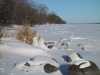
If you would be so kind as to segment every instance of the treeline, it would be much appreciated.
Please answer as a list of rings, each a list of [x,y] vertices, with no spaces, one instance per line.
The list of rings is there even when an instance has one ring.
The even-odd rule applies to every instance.
[[[35,3],[37,2],[32,1],[32,2],[33,3],[29,2],[29,0],[0,0],[0,25],[4,25],[15,24],[21,25],[26,23],[27,24],[35,25],[36,24],[54,23],[59,24],[64,24],[66,23],[61,17],[54,13],[50,13],[49,9],[44,5],[40,4]]]

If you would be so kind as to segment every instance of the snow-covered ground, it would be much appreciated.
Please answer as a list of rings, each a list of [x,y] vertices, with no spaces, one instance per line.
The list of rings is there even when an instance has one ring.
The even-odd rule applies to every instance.
[[[74,49],[75,51],[80,53],[85,59],[90,60],[96,63],[100,69],[100,59],[99,61],[100,53],[100,25],[89,25],[91,24],[85,25],[72,25],[68,24],[64,25],[63,24],[61,25],[46,25],[36,26],[32,28],[34,32],[35,31],[38,31],[43,38],[47,41],[58,41],[64,38],[65,39],[67,39],[71,41],[69,48]],[[67,68],[68,70],[68,65],[66,63],[62,58],[62,55],[66,55],[67,54],[66,50],[62,49],[56,49],[49,51],[44,51],[43,49],[35,48],[34,47],[18,41],[19,40],[14,39],[13,37],[15,33],[12,31],[15,31],[15,28],[14,30],[10,29],[11,31],[9,32],[13,34],[11,35],[9,34],[8,36],[13,36],[9,38],[5,38],[1,39],[3,40],[0,44],[0,75],[16,75],[20,74],[20,75],[24,74],[25,75],[31,75],[34,73],[30,73],[30,74],[17,71],[15,69],[16,64],[23,63],[25,61],[30,61],[28,60],[32,57],[39,56],[49,57],[47,58],[44,59],[52,58],[55,58],[57,63],[58,63],[61,74],[65,75],[68,74]],[[82,45],[84,48],[84,50],[81,50],[80,46],[78,45]],[[40,60],[45,60],[41,58],[36,57]],[[34,75],[36,75],[37,74],[35,71]],[[14,72],[17,73],[19,74],[14,74]],[[56,74],[50,74],[53,75],[58,75]],[[39,74],[42,75],[41,73],[37,73]],[[47,61],[49,61],[48,59]],[[49,74],[45,74],[47,75]],[[46,75],[44,74],[43,75]]]
[[[100,59],[99,61],[100,53],[100,24],[69,24],[63,25],[64,24],[60,25],[49,25],[35,26],[33,29],[34,32],[35,30],[39,32],[41,35],[43,37],[47,40],[55,40],[59,41],[57,40],[64,38],[69,40],[70,39],[72,40],[70,46],[70,48],[74,49],[79,52],[80,52],[81,55],[86,59],[94,61],[99,67],[100,69]],[[78,44],[80,44],[84,46],[85,47],[85,51],[80,51],[80,47],[79,49]]]
[[[21,74],[28,75],[49,75],[47,74],[52,75],[62,75],[60,71],[60,70],[54,72],[50,74],[51,73],[48,73],[44,72],[44,67],[46,64],[50,64],[56,66],[58,68],[60,68],[60,64],[59,61],[60,63],[59,59],[56,61],[55,55],[51,54],[54,53],[54,52],[49,51],[51,52],[49,52],[39,48],[36,48],[27,44],[21,42],[13,38],[4,38],[3,37],[2,42],[0,45],[0,75],[23,75]],[[28,66],[24,64],[26,64],[29,63],[30,65]]]
[[[0,43],[0,75],[20,75],[24,74],[25,75],[49,75],[47,74],[52,75],[62,75],[61,71],[59,69],[63,69],[63,67],[61,66],[64,66],[60,64],[60,62],[63,64],[65,64],[63,63],[67,63],[62,59],[59,53],[57,56],[56,51],[50,51],[35,47],[31,45],[26,44],[23,42],[18,41],[15,37],[17,36],[15,36],[16,34],[16,29],[10,29],[6,31],[6,35],[8,36],[1,38]],[[60,68],[58,69],[56,69],[58,70],[50,73],[46,73],[44,70],[44,66],[47,64],[50,64],[55,66],[56,68]],[[68,67],[67,67],[67,65],[66,64],[64,65],[65,67],[66,65],[65,69],[66,68],[65,70],[67,70]],[[28,65],[31,67],[25,66],[29,63],[32,65]],[[66,71],[66,75],[67,74],[69,73]],[[31,62],[30,60],[35,60]]]

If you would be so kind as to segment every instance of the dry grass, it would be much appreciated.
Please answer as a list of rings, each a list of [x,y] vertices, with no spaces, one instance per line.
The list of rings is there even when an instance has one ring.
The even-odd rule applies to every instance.
[[[17,31],[17,36],[15,37],[19,40],[28,44],[32,44],[33,42],[33,38],[36,34],[36,32],[33,33],[32,30],[30,26],[22,26],[22,27],[17,29],[18,33]]]
[[[0,38],[4,37],[3,36],[3,34],[1,28],[0,29]]]

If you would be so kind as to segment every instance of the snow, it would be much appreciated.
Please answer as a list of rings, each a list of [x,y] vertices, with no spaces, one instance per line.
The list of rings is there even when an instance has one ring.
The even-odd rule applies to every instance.
[[[58,48],[53,48],[52,50],[48,49],[46,49],[42,43],[44,42],[42,41],[58,41],[64,38],[64,39],[71,40],[71,42],[69,48],[70,52],[73,49],[77,52],[81,54],[85,60],[90,60],[96,63],[99,68],[100,68],[100,59],[99,61],[100,53],[100,38],[100,30],[99,32],[100,26],[96,25],[65,25],[61,24],[63,25],[48,25],[36,26],[32,28],[34,32],[35,31],[38,31],[40,34],[44,39],[41,39],[40,46],[39,44],[35,46],[33,44],[32,46],[21,42],[15,39],[15,33],[14,31],[16,31],[15,28],[18,28],[15,24],[14,29],[14,30],[11,28],[9,32],[6,33],[13,33],[8,35],[8,36],[12,36],[7,38],[2,38],[2,42],[0,44],[0,75],[49,75],[43,72],[39,71],[38,70],[38,74],[37,71],[24,72],[22,71],[16,70],[16,64],[22,65],[26,62],[28,61],[32,64],[37,65],[41,63],[49,63],[49,62],[54,64],[59,66],[60,71],[58,71],[59,73],[56,72],[51,74],[52,75],[64,75],[68,74],[68,64],[62,58],[63,55],[70,54],[64,49],[60,49],[62,48],[56,49]],[[85,47],[85,48],[84,52],[79,46],[78,48],[78,44],[80,44]],[[34,63],[29,61],[30,58],[36,58]],[[59,45],[55,46],[58,47],[58,46]],[[56,60],[56,61],[53,60],[57,59]],[[91,30],[90,28],[91,26]],[[40,69],[39,67],[38,69]],[[53,58],[55,59],[52,59]]]
[[[33,28],[33,31],[37,31],[39,32],[41,36],[45,38],[45,40],[50,40],[59,41],[57,40],[62,39],[64,38],[70,40],[71,40],[71,42],[69,48],[74,49],[75,51],[80,53],[83,57],[84,58],[88,60],[90,60],[96,63],[99,68],[100,68],[100,59],[99,61],[100,53],[100,25],[98,24],[81,24],[83,25],[79,24],[78,25],[76,24],[67,24],[65,25],[47,25],[37,26]],[[80,44],[86,49],[83,51],[82,51],[80,47],[77,45]],[[61,51],[58,52],[54,52],[60,54],[59,52],[64,53],[64,51],[59,50]],[[66,55],[66,52],[65,53]]]
[[[27,44],[20,42],[16,40],[12,39],[14,41],[10,41],[12,40],[8,38],[8,40],[7,39],[6,37],[4,41],[1,41],[5,43],[1,45],[0,46],[1,52],[4,53],[8,53],[17,54],[21,56],[23,56],[32,57],[33,55],[33,57],[38,55],[42,55],[47,56],[49,57],[48,53],[47,53],[41,49],[35,48]],[[5,41],[6,39],[7,41]],[[4,46],[5,46],[5,47],[4,48]]]
[[[12,74],[15,75],[20,74],[20,75],[25,72],[25,75],[37,74],[39,75],[39,72],[41,72],[41,75],[47,75],[46,73],[42,73],[44,72],[43,67],[43,66],[40,65],[43,64],[47,64],[49,63],[54,65],[58,67],[59,65],[55,62],[57,61],[52,60],[52,56],[44,50],[39,48],[36,48],[27,44],[17,41],[19,40],[13,39],[11,41],[11,38],[3,38],[2,40],[3,44],[0,44],[0,51],[1,55],[0,62],[0,75],[7,75],[5,74],[9,75],[7,74],[12,75]],[[33,66],[31,67],[24,67],[24,63],[25,63],[28,62]],[[50,74],[53,75],[61,75],[60,71],[59,71],[55,73]],[[33,62],[28,60],[31,58],[34,58],[34,61]],[[26,72],[29,71],[29,73]],[[42,67],[42,69],[40,68]]]
[[[33,58],[35,59],[32,61],[27,61],[27,63],[29,63],[31,67],[31,68],[27,66],[24,65],[26,62],[21,63],[17,65],[16,66],[17,69],[21,70],[25,70],[25,67],[27,69],[28,67],[28,71],[30,68],[30,70],[35,71],[41,71],[41,68],[43,72],[44,70],[43,71],[44,66],[43,68],[44,65],[49,63],[56,66],[58,69],[59,65],[59,64],[52,60],[51,59],[51,58],[46,57],[42,56],[38,56]]]

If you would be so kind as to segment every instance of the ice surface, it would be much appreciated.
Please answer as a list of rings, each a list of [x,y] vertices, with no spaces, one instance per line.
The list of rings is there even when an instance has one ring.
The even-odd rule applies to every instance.
[[[35,31],[35,30],[39,32],[41,35],[42,36],[47,40],[55,40],[59,41],[58,40],[63,38],[67,39],[71,39],[71,41],[70,48],[74,49],[79,52],[80,52],[80,53],[85,59],[94,61],[100,68],[100,59],[99,61],[100,53],[100,24],[69,24],[63,25],[63,24],[61,25],[47,25],[37,26],[33,28],[33,31]],[[79,46],[77,45],[81,44],[85,49],[85,51],[80,50]]]

